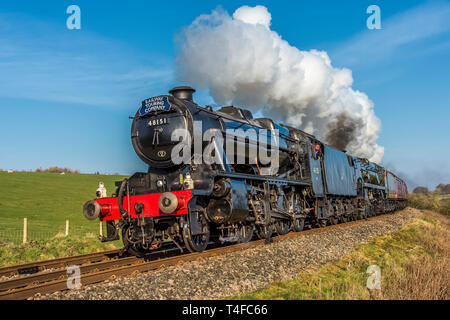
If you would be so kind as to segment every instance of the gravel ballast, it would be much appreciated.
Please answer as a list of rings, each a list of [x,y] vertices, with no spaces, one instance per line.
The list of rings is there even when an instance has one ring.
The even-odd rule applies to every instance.
[[[310,234],[246,250],[209,258],[203,261],[190,262],[177,266],[172,266],[159,270],[116,279],[93,285],[83,287],[79,290],[73,290],[54,293],[39,299],[188,299],[212,299],[260,289],[269,285],[275,281],[289,279],[296,277],[301,269],[312,266],[338,260],[350,252],[355,245],[363,243],[381,234],[388,234],[397,230],[421,214],[419,210],[408,208],[394,214],[388,214],[373,220],[366,221],[361,224],[332,229],[316,234]]]

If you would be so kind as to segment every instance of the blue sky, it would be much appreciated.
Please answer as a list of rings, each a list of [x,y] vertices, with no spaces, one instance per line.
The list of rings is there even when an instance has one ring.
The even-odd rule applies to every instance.
[[[365,92],[374,103],[376,115],[381,119],[382,127],[378,143],[386,148],[382,163],[404,177],[412,187],[418,184],[433,188],[440,182],[450,183],[450,89],[450,3],[446,1],[234,1],[131,1],[25,1],[1,2],[0,10],[0,168],[24,170],[55,165],[79,169],[83,172],[96,172],[129,174],[146,168],[134,153],[129,136],[131,121],[128,117],[134,114],[143,98],[165,93],[178,83],[173,72],[177,46],[176,36],[198,16],[209,13],[219,5],[231,14],[242,5],[265,5],[272,15],[272,28],[292,45],[302,50],[317,49],[327,51],[334,66],[351,68],[354,80],[353,88]],[[66,9],[71,3],[81,7],[81,30],[67,30],[66,25]],[[381,7],[381,30],[368,30],[366,26],[366,9],[371,3]],[[207,92],[198,92],[195,99],[201,104],[212,102]]]

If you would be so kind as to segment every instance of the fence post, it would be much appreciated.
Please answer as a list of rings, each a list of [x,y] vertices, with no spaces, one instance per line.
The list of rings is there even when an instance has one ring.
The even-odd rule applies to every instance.
[[[23,243],[24,245],[27,241],[27,218],[24,218],[23,233]]]
[[[103,232],[102,221],[100,221],[99,224],[99,228],[100,236],[103,236]]]
[[[69,220],[66,220],[66,223],[65,236],[68,236],[69,232]]]

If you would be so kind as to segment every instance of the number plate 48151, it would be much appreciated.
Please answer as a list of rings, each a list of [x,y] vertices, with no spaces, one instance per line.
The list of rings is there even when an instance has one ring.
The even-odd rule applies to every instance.
[[[159,125],[168,124],[169,122],[168,118],[159,118],[157,119],[153,119],[148,122],[148,126],[152,126]]]

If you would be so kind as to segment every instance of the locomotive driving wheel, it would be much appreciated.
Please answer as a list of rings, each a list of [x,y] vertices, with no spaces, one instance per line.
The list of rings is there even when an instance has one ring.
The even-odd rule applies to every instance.
[[[281,235],[287,234],[289,231],[291,226],[291,222],[288,220],[284,220],[278,220],[275,224],[275,229],[278,234]]]
[[[337,217],[333,216],[331,217],[330,218],[330,224],[333,225],[337,225],[339,223],[339,219]]]
[[[326,219],[319,219],[318,222],[318,226],[321,227],[326,227],[328,222],[328,220]]]
[[[192,210],[188,216],[189,222],[184,224],[183,231],[183,238],[187,249],[191,252],[200,252],[206,249],[209,241],[210,235],[210,228],[208,223],[200,210]]]
[[[239,233],[239,243],[247,243],[252,239],[254,232],[254,226],[250,224],[241,224],[238,231]]]
[[[257,226],[257,235],[259,239],[268,239],[271,237],[274,230],[273,226],[271,223],[269,226],[265,225],[261,225]]]
[[[290,196],[292,200],[292,204],[291,208],[293,212],[293,216],[291,221],[290,222],[293,231],[298,232],[302,231],[304,228],[305,222],[305,218],[303,217],[295,216],[303,211],[299,200],[299,195],[295,194],[290,194]]]
[[[270,207],[270,206],[267,200],[263,199],[262,198],[259,202],[260,207],[261,211],[261,215],[263,218],[265,223],[257,225],[256,229],[256,233],[259,239],[270,239],[274,230],[273,225],[271,222]]]
[[[305,219],[303,218],[295,218],[293,222],[292,223],[292,227],[295,232],[299,232],[303,230],[304,229]]]
[[[351,217],[351,221],[355,221],[358,220],[358,211],[356,207],[352,204],[350,205]]]
[[[334,205],[329,204],[327,208],[328,217],[329,217],[328,219],[331,225],[335,225],[338,224],[338,218],[336,216],[337,211],[335,209],[333,206]]]
[[[364,209],[360,211],[359,218],[360,220],[365,219],[369,218],[368,217],[367,211],[368,211],[366,206],[362,208]]]

